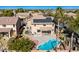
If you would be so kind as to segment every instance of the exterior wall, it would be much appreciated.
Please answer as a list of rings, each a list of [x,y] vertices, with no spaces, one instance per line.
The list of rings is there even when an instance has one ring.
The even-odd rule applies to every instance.
[[[15,33],[17,36],[16,31],[16,24],[15,26],[11,25],[6,25],[6,27],[5,27],[2,25],[0,25],[0,28],[11,28]],[[13,33],[11,30],[8,34],[9,34],[9,38],[10,36],[14,36],[14,34],[13,35],[10,33]]]
[[[46,26],[40,25],[35,25],[37,26],[31,25],[31,30],[32,34],[36,34],[34,33],[41,35],[43,33],[39,32],[38,34],[37,30],[41,30],[41,28],[45,29],[46,30],[45,28],[48,28],[46,29],[51,28],[50,30],[51,32],[51,36],[54,32],[55,25],[53,24],[46,24]]]
[[[0,25],[0,28],[13,28],[11,29],[16,30],[16,24],[14,28],[13,25],[6,25],[6,27],[5,27],[2,25]]]

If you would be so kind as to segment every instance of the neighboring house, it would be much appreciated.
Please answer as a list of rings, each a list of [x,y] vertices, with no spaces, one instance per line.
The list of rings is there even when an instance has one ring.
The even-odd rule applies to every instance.
[[[76,18],[77,15],[74,13],[70,12],[68,13],[64,13],[64,15],[67,15],[65,16]]]
[[[21,24],[25,24],[26,26],[27,21],[32,17],[31,13],[27,12],[29,13],[17,13],[16,16],[19,17],[20,21],[21,19]]]
[[[54,18],[52,17],[45,17],[47,18],[43,17],[45,18],[33,18],[32,21],[30,28],[30,29],[32,33],[32,34],[36,35],[34,34],[41,35],[52,35],[54,33],[55,25],[53,22]]]
[[[20,18],[27,18],[29,15],[29,13],[17,13],[16,16]]]
[[[1,35],[5,35],[9,37],[14,36],[15,36],[19,33],[19,29],[21,25],[21,23],[18,17],[0,17],[0,33]]]
[[[32,13],[30,12],[26,13],[17,13],[16,16],[22,19],[28,19],[32,17]]]

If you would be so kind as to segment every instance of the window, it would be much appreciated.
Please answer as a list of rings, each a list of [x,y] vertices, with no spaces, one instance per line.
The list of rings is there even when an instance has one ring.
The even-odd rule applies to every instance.
[[[51,25],[54,26],[54,24]]]
[[[46,26],[46,24],[43,24],[43,26]]]
[[[36,26],[36,24],[33,25]]]
[[[29,29],[29,27],[26,28]]]
[[[1,26],[6,27],[5,23],[4,25]]]
[[[13,27],[15,27],[15,24],[13,24]]]
[[[37,30],[37,32],[40,32],[40,30]]]

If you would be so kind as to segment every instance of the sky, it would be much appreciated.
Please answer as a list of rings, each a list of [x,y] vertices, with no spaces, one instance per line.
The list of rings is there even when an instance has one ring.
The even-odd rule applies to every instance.
[[[58,6],[0,6],[0,9],[15,9],[19,8],[28,9],[56,9]],[[64,9],[79,9],[79,6],[59,6],[61,7]]]

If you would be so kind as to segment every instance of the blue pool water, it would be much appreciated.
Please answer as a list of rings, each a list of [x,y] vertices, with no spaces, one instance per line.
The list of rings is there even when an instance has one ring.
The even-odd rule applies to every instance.
[[[41,50],[47,50],[48,51],[54,49],[56,46],[57,48],[58,43],[59,45],[60,43],[61,42],[56,39],[50,39],[50,40],[38,46],[38,49]]]

